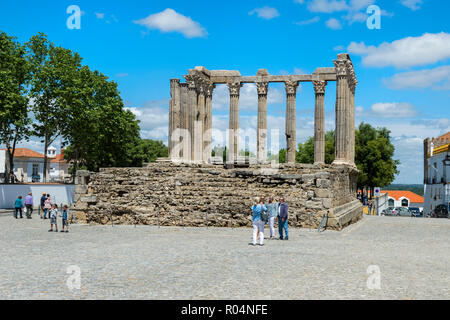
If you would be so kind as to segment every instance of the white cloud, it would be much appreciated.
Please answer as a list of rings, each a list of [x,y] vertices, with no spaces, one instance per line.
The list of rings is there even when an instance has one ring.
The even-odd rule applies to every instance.
[[[140,120],[141,136],[143,138],[147,138],[161,140],[167,144],[168,130],[168,111],[169,99],[163,99],[161,100],[151,101],[145,102],[142,106],[138,107],[127,107],[124,109],[130,110],[134,115],[135,113],[137,119]]]
[[[99,19],[103,19],[105,15],[104,13],[99,13],[95,12],[96,17]]]
[[[179,32],[183,34],[186,38],[205,37],[207,33],[206,29],[202,27],[199,23],[194,21],[190,18],[178,13],[172,9],[168,8],[160,13],[152,14],[145,18],[140,20],[134,21],[134,23],[145,26],[150,29],[155,29],[159,30],[164,33],[175,32]]]
[[[383,80],[385,84],[388,88],[396,90],[407,89],[418,89],[431,88],[435,90],[450,90],[450,66],[442,66],[431,69],[427,69],[416,71],[407,72],[396,74],[392,77],[388,79]]]
[[[401,4],[409,8],[414,11],[420,9],[420,5],[424,2],[421,0],[400,0]]]
[[[340,21],[334,18],[330,18],[330,19],[326,21],[326,26],[331,29],[334,30],[338,30],[342,29],[342,25],[341,25]]]
[[[312,0],[307,3],[307,7],[309,11],[313,12],[326,13],[332,13],[338,11],[342,11],[347,10],[350,8],[347,4],[346,0]]]
[[[256,8],[249,12],[249,15],[257,14],[258,17],[261,18],[268,20],[278,17],[279,17],[279,13],[276,8],[268,7],[267,6],[260,8]]]
[[[378,46],[366,46],[364,42],[359,43],[353,42],[348,46],[348,52],[363,56],[363,64],[367,66],[378,67],[383,67],[392,66],[400,68],[432,64],[450,58],[450,34],[442,32],[435,34],[426,33],[418,37],[409,37],[394,41],[391,43],[385,42]]]
[[[295,22],[293,23],[300,26],[307,25],[308,25],[319,22],[320,20],[320,19],[317,15],[316,17],[306,20]]]
[[[366,118],[370,117],[381,118],[412,118],[418,115],[418,112],[414,106],[409,103],[403,103],[393,102],[391,103],[375,103],[367,110],[360,106],[357,106],[355,109],[356,116],[359,118]]]

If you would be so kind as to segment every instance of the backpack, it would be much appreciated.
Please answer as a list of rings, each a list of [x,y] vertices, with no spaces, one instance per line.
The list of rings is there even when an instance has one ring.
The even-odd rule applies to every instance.
[[[261,219],[263,222],[267,222],[269,220],[269,216],[268,211],[263,211],[262,209],[261,214]]]

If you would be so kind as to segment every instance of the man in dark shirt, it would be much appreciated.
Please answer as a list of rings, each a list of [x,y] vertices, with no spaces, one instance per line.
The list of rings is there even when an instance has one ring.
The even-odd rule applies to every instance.
[[[47,199],[46,194],[45,192],[44,192],[40,200],[41,214],[41,218],[43,217],[42,215],[44,211],[44,207],[46,199]]]
[[[288,206],[283,197],[281,197],[280,200],[279,210],[278,223],[279,230],[280,240],[283,240],[283,228],[285,231],[285,236],[284,240],[288,240]]]

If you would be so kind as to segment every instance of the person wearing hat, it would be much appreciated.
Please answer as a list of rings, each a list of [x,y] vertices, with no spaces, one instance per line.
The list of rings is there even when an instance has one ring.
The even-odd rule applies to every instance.
[[[45,202],[47,199],[46,194],[44,191],[40,200],[41,213],[40,218],[42,219],[43,217]]]
[[[33,211],[33,199],[32,194],[33,193],[29,192],[25,199],[26,215],[28,220],[32,218],[31,216]]]

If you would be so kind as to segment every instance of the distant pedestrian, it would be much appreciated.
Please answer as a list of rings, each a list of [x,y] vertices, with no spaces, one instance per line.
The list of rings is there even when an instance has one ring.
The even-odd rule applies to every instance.
[[[15,207],[14,215],[17,220],[18,217],[19,212],[21,220],[23,218],[22,209],[24,207],[22,199],[22,196],[17,196],[19,197],[15,200],[14,209]]]
[[[40,205],[41,213],[40,217],[43,218],[44,209],[46,198],[47,200],[46,193],[44,192],[40,199]]]
[[[275,237],[275,219],[278,215],[278,209],[279,205],[277,201],[272,197],[270,197],[269,200],[268,208],[269,218],[270,238],[270,239],[274,239]]]
[[[53,225],[55,225],[55,232],[58,232],[57,219],[58,212],[57,205],[55,204],[53,204],[51,210],[49,211],[50,219],[51,228],[47,231],[52,232],[53,230]]]
[[[371,202],[369,202],[368,207],[368,214],[371,215],[372,215],[372,213],[373,203]]]
[[[263,211],[267,211],[267,210],[266,206],[262,203],[258,197],[257,196],[254,200],[254,204],[251,209],[252,209],[252,213],[253,235],[253,245],[256,245],[257,238],[258,232],[259,234],[259,243],[262,247],[264,244],[264,225],[261,219],[261,214]]]
[[[288,206],[283,197],[281,197],[280,200],[279,209],[278,222],[278,226],[279,230],[280,240],[288,240]],[[283,228],[285,231],[285,238],[283,238]]]
[[[32,194],[33,193],[29,192],[25,199],[26,215],[28,220],[32,218],[33,206],[33,199]]]
[[[44,203],[44,219],[47,219],[47,213],[49,213],[52,208],[51,200],[50,195],[51,194],[47,194],[46,197],[46,199]]]
[[[69,228],[68,217],[69,216],[68,211],[68,206],[66,205],[64,205],[61,213],[62,221],[62,228],[61,232],[65,232],[67,233],[69,232]],[[64,231],[64,227],[66,227],[66,231]]]

